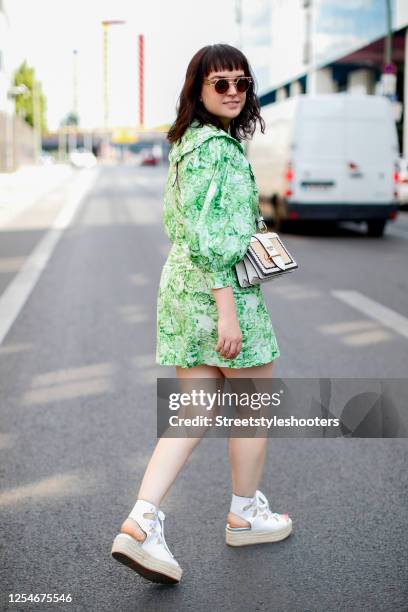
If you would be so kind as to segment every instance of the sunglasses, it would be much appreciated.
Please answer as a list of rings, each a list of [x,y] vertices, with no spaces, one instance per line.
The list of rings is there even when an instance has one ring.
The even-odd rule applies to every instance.
[[[251,77],[240,77],[236,78],[220,78],[212,81],[204,80],[204,83],[209,84],[214,86],[215,90],[218,94],[224,94],[228,92],[229,88],[229,83],[232,81],[238,93],[242,93],[246,92],[249,88],[253,80]]]

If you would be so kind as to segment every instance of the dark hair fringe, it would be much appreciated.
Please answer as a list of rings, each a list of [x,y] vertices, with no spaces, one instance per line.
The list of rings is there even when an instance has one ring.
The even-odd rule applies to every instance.
[[[244,70],[245,76],[252,77],[253,81],[246,93],[246,102],[240,114],[229,123],[230,134],[239,141],[246,140],[254,134],[256,127],[256,122],[259,121],[261,132],[265,133],[265,123],[260,114],[260,105],[256,93],[256,81],[245,55],[238,49],[227,44],[216,44],[203,47],[193,56],[187,68],[185,81],[177,103],[177,117],[167,134],[167,138],[171,144],[179,140],[195,118],[200,125],[211,124],[220,129],[225,129],[218,117],[208,112],[203,103],[199,101],[203,81],[212,71],[233,70]]]

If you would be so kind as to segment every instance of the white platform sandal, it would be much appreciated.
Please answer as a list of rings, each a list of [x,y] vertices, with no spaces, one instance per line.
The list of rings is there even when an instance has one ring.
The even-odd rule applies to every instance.
[[[280,541],[289,536],[292,531],[292,521],[287,514],[282,514],[274,513],[270,510],[268,500],[262,492],[257,490],[252,500],[233,495],[230,511],[250,523],[250,527],[234,528],[227,523],[226,528],[226,543],[231,546],[240,546],[259,543],[274,542]]]
[[[179,583],[183,571],[169,549],[165,540],[163,526],[165,514],[151,503],[143,500],[138,499],[129,517],[136,521],[142,530],[146,533],[146,537],[142,542],[125,533],[119,533],[114,540],[111,552],[113,558],[129,567],[145,578],[152,582],[165,583]]]

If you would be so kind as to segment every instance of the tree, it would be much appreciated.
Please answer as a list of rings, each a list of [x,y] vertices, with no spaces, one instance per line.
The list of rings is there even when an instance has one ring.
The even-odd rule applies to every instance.
[[[23,117],[28,124],[34,127],[34,103],[33,105],[34,83],[36,88],[37,98],[39,106],[39,119],[41,132],[47,130],[45,113],[46,109],[46,99],[42,91],[41,83],[35,79],[35,70],[27,64],[26,59],[15,72],[13,78],[13,86],[25,85],[27,92],[15,95],[15,108],[16,114]]]
[[[74,112],[69,112],[64,119],[60,122],[61,127],[68,126],[78,126],[79,124],[79,119],[78,115]]]

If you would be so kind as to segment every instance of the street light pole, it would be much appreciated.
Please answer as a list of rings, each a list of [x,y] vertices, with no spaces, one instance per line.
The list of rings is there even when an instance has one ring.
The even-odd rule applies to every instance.
[[[109,102],[108,81],[108,34],[109,22],[102,22],[103,28],[103,64],[104,86],[104,130],[106,133],[108,128],[109,110],[108,106]]]
[[[305,10],[305,42],[303,58],[303,62],[306,66],[306,93],[309,94],[315,93],[315,76],[313,60],[313,50],[312,46],[313,42],[313,0],[303,0],[303,7]]]
[[[141,33],[138,38],[139,62],[139,124],[141,129],[145,128],[144,127],[144,37]]]
[[[76,119],[79,123],[78,104],[78,78],[77,74],[78,68],[78,62],[77,60],[78,52],[75,48],[73,51],[73,112]],[[72,134],[70,150],[77,148],[77,140],[78,124],[74,123],[73,125]]]
[[[387,32],[385,42],[385,46],[384,63],[387,65],[391,63],[392,59],[392,34],[391,11],[391,0],[386,0],[386,4],[387,26]]]
[[[108,39],[109,27],[113,25],[117,25],[127,23],[122,20],[102,20],[103,32],[103,62],[104,84],[104,130],[106,135],[109,128],[109,85],[108,72],[109,68],[108,63]]]
[[[396,92],[397,78],[397,68],[392,59],[392,22],[391,5],[390,0],[385,0],[386,4],[387,32],[386,30],[384,49],[384,64],[381,78],[382,94],[388,97],[393,106],[394,115],[396,120],[397,120],[396,114],[398,109]]]

